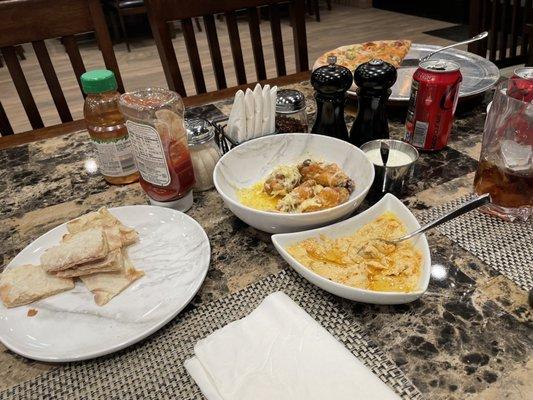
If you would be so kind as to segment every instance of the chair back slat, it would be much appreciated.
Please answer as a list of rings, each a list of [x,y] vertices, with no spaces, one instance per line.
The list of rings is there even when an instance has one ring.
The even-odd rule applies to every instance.
[[[51,60],[44,41],[42,40],[31,42],[41,69],[51,94],[62,123],[72,121],[72,117],[61,87]]]
[[[519,18],[519,0],[513,0],[513,3],[511,19],[511,36],[510,57],[515,58],[517,54],[518,37],[520,23]]]
[[[524,56],[529,47],[529,42],[533,40],[530,33],[528,29],[528,24],[533,23],[532,6],[532,0],[524,0],[524,7],[522,15],[521,27],[522,35],[522,41],[521,45],[522,53]],[[524,62],[526,61],[524,58]]]
[[[94,29],[98,44],[107,69],[115,72],[115,77],[117,81],[118,91],[122,93],[124,92],[124,85],[120,73],[117,74],[116,71],[119,71],[118,64],[115,55],[110,35],[107,26],[105,17],[99,0],[89,0],[89,9],[94,25]]]
[[[213,15],[207,15],[203,17],[204,21],[205,30],[208,42],[209,49],[212,63],[215,75],[216,85],[218,90],[222,89],[227,88],[227,86],[224,69],[218,37],[216,25],[215,20]]]
[[[497,20],[499,5],[499,0],[496,0],[491,3],[490,31],[489,40],[490,53],[489,55],[490,59],[496,59],[497,44],[498,34],[498,27],[497,23],[498,19]]]
[[[304,0],[296,0],[291,3],[290,11],[292,27],[296,65],[297,72],[301,72],[309,70],[306,29],[305,24],[305,19],[300,17],[305,14],[305,7]]]
[[[502,59],[507,57],[507,51],[508,33],[510,29],[509,25],[507,24],[507,20],[510,14],[509,12],[510,4],[510,0],[502,0],[500,16],[500,25],[499,23],[500,28],[499,49],[499,58]]]
[[[161,60],[164,73],[169,89],[174,90],[184,97],[186,96],[186,91],[172,42],[171,35],[170,23],[159,18],[160,12],[159,10],[155,10],[148,13],[148,16],[158,52]],[[157,7],[159,4],[153,4],[152,7]]]
[[[192,20],[191,18],[186,18],[181,21],[183,32],[184,39],[189,59],[191,69],[193,76],[195,86],[197,93],[206,93],[206,88],[202,68],[202,64],[200,58]]]
[[[266,79],[266,71],[261,37],[259,16],[258,14],[258,10],[256,7],[248,8],[248,16],[249,28],[252,46],[252,50],[254,58],[257,80],[262,80]]]
[[[86,72],[86,69],[78,47],[76,39],[74,35],[69,35],[62,38],[64,46],[75,74],[80,89],[84,95],[81,82],[81,75]]]
[[[2,136],[13,135],[14,133],[13,129],[10,123],[6,113],[1,102],[0,103],[0,136]]]
[[[271,5],[269,8],[269,14],[271,30],[276,65],[277,75],[280,76],[285,76],[286,74],[285,58],[283,46],[283,41],[280,21],[279,12],[277,5]]]
[[[236,19],[234,12],[226,12],[225,16],[228,33],[232,54],[235,71],[238,85],[241,85],[247,83],[246,73],[244,64],[241,44],[240,40],[240,36]]]
[[[485,30],[489,31],[488,41],[482,41],[471,43],[468,47],[469,51],[487,58],[501,67],[505,67],[526,62],[528,54],[528,36],[526,25],[533,23],[533,15],[531,11],[532,0],[470,0],[470,34],[473,36]]]
[[[43,122],[28,84],[16,54],[14,46],[6,46],[1,49],[7,67],[27,115],[33,129],[36,129],[44,127]]]
[[[161,28],[165,24],[176,21],[181,21],[183,34],[193,78],[197,93],[204,93],[206,89],[205,78],[213,75],[218,89],[227,88],[227,76],[224,67],[223,51],[220,47],[219,36],[221,32],[217,29],[215,15],[224,14],[238,86],[248,83],[244,62],[243,51],[237,18],[242,16],[247,20],[256,77],[258,81],[267,79],[267,64],[263,47],[265,28],[261,29],[261,11],[269,11],[270,19],[270,32],[267,34],[272,36],[277,76],[287,75],[286,57],[284,50],[279,5],[289,6],[297,72],[309,70],[305,24],[305,4],[303,0],[145,0],[149,20],[169,87],[176,86],[176,76],[181,80],[176,56],[182,63],[182,54],[176,55],[166,28]],[[204,75],[198,52],[198,46],[193,28],[192,18],[203,17],[213,70]]]

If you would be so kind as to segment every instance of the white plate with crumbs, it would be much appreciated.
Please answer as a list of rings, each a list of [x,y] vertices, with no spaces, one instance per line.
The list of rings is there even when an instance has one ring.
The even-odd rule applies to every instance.
[[[162,327],[172,319],[190,302],[201,286],[206,276],[210,260],[210,246],[206,233],[196,221],[187,215],[174,210],[145,205],[112,208],[108,210],[125,225],[134,228],[139,234],[139,241],[127,248],[128,255],[136,269],[144,270],[145,276],[139,279],[103,306],[96,305],[91,292],[78,280],[74,289],[47,298],[30,304],[7,309],[0,301],[0,341],[9,349],[25,357],[45,362],[69,362],[94,358],[120,350],[145,338]],[[40,257],[44,250],[58,244],[67,231],[66,223],[51,230],[34,241],[18,254],[5,269],[9,269],[26,264],[39,264]]]
[[[306,267],[293,257],[286,249],[291,246],[309,238],[318,238],[321,234],[333,239],[352,235],[365,225],[374,221],[386,212],[391,212],[401,221],[408,233],[420,227],[416,218],[406,206],[392,194],[386,194],[380,201],[367,210],[344,221],[321,228],[301,232],[273,235],[272,240],[278,252],[291,266],[295,271],[310,282],[324,290],[340,297],[355,301],[374,304],[401,304],[410,302],[419,298],[427,289],[430,277],[431,261],[429,247],[425,235],[420,235],[410,240],[413,246],[421,256],[420,271],[415,289],[407,292],[397,291],[378,291],[359,288],[336,282],[328,279]]]

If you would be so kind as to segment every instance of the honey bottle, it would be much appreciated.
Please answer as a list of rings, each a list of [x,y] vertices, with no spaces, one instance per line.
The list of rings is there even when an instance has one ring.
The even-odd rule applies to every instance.
[[[88,132],[95,147],[98,159],[98,167],[105,180],[111,184],[127,184],[137,181],[139,177],[124,119],[118,107],[120,94],[117,90],[117,83],[113,72],[108,70],[93,70],[85,73],[81,76],[81,82],[84,91],[87,95],[84,106],[84,116]]]

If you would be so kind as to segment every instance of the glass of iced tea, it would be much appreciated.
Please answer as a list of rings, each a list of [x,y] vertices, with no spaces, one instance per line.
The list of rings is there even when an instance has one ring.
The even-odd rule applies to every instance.
[[[475,190],[478,194],[490,193],[492,198],[492,204],[485,206],[484,211],[511,221],[518,219],[526,220],[533,215],[533,102],[525,100],[530,96],[515,96],[513,91],[517,83],[514,79],[503,82],[497,86],[492,103],[485,122],[480,162],[476,174],[474,182]],[[519,82],[522,88],[533,88],[528,82]]]

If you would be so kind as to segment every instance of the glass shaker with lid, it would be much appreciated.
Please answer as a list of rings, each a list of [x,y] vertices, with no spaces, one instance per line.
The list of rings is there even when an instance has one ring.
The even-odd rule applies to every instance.
[[[200,118],[186,119],[186,126],[189,146],[196,179],[196,183],[193,189],[197,191],[203,191],[208,190],[214,187],[213,178],[213,172],[216,164],[220,157],[220,151],[215,141],[215,134],[214,127],[205,120]]]
[[[308,133],[308,120],[306,110],[306,106],[305,97],[303,93],[297,90],[291,89],[283,89],[277,91],[275,124],[277,133]]]
[[[133,151],[140,174],[140,184],[149,197],[151,204],[187,211],[193,204],[192,188],[195,183],[194,171],[188,146],[184,121],[184,106],[180,96],[176,93],[165,89],[157,88],[146,88],[123,94],[120,98],[119,106],[126,120],[126,124],[132,145]]]

